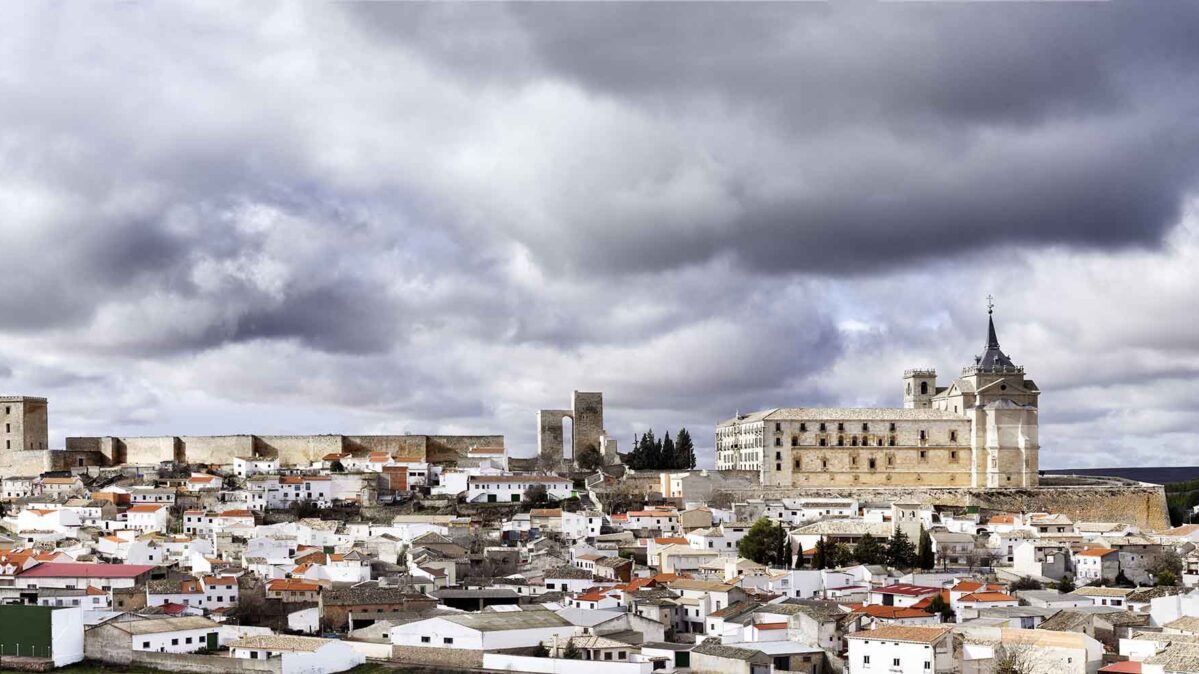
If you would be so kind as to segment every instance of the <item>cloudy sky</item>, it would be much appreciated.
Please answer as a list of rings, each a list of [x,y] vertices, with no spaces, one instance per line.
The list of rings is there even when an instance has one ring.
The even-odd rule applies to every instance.
[[[898,405],[904,367],[935,366],[947,380],[983,347],[986,295],[995,295],[1000,342],[1041,386],[1043,467],[1193,464],[1199,429],[1199,106],[1199,3],[1164,3],[956,4],[495,4],[55,3],[0,4],[0,393],[49,396],[53,445],[72,434],[502,432],[515,455],[533,453],[535,409],[568,406],[571,389],[604,391],[608,429],[625,447],[635,431],[687,425],[710,458],[712,424],[740,410],[799,405]]]

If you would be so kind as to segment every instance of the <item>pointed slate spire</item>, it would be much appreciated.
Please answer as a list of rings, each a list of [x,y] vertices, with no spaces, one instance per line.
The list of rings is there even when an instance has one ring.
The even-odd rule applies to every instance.
[[[1014,367],[1013,363],[1010,359],[1000,348],[993,320],[993,311],[994,305],[992,296],[988,295],[988,332],[986,348],[983,354],[976,359],[977,367],[984,370],[999,370]]]
[[[999,345],[993,320],[993,302],[991,296],[988,296],[988,336],[986,348],[988,349],[998,349]]]

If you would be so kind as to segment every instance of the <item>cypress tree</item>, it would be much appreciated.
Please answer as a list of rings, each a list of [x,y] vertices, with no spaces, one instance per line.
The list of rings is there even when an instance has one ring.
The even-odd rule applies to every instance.
[[[818,569],[823,569],[827,568],[827,553],[828,555],[827,546],[823,537],[821,537],[817,542],[813,559],[813,568]]]
[[[927,570],[933,569],[935,565],[935,555],[933,548],[930,534],[922,526],[918,543],[917,552],[917,565],[920,569]]]
[[[676,454],[676,446],[670,435],[669,431],[667,431],[662,441],[662,447],[659,468],[666,469],[673,469],[678,468],[678,460]]]
[[[690,435],[685,427],[680,429],[677,435],[675,443],[675,450],[680,462],[676,467],[686,469],[694,469],[696,464],[694,450],[694,446]]]

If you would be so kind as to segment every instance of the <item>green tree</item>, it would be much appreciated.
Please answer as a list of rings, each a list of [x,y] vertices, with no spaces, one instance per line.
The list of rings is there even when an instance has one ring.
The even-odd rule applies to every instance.
[[[340,460],[335,460],[330,464],[329,471],[336,473],[345,473],[345,468]]]
[[[679,430],[675,442],[675,451],[680,460],[679,468],[692,469],[696,467],[696,462],[693,442],[689,433],[685,427]]]
[[[1065,575],[1056,585],[1057,590],[1063,593],[1068,593],[1074,591],[1076,588],[1073,577],[1070,575]]]
[[[833,543],[831,542],[827,544],[826,552],[828,568],[841,568],[850,565],[854,558],[852,549],[845,544],[841,543]]]
[[[761,564],[771,565],[777,557],[778,549],[777,526],[766,518],[759,518],[747,533],[738,543],[738,554],[742,557]]]
[[[924,570],[930,570],[934,568],[935,564],[935,554],[930,534],[922,525],[917,547],[916,566]]]
[[[806,564],[806,560],[803,549],[802,545],[797,545],[798,549],[795,555],[794,569],[803,569]]]
[[[908,569],[914,566],[916,559],[916,553],[915,548],[910,540],[902,530],[896,529],[892,536],[888,541],[886,553],[887,563],[898,568]]]
[[[599,470],[603,465],[603,457],[596,447],[589,445],[582,449],[575,461],[581,469],[591,471]]]
[[[662,447],[660,452],[658,468],[667,469],[673,469],[678,467],[677,463],[676,450],[675,444],[670,435],[669,431],[667,431],[662,441]]]
[[[816,542],[815,552],[813,558],[813,569],[824,569],[828,567],[828,556],[827,545],[824,538],[822,537]]]
[[[1172,587],[1178,585],[1178,578],[1171,570],[1164,570],[1157,574],[1155,584],[1160,587],[1165,586]]]
[[[789,535],[785,527],[780,524],[775,526],[777,542],[776,553],[774,563],[778,566],[784,568],[789,568],[791,564],[791,554],[792,550]]]
[[[882,542],[875,538],[867,532],[858,542],[854,548],[853,553],[853,558],[861,564],[872,565],[886,562],[886,552]]]
[[[932,599],[928,607],[928,612],[940,615],[942,622],[952,622],[953,610],[940,593],[937,593]]]
[[[582,653],[575,643],[573,639],[570,639],[562,653],[562,658],[567,659],[582,659]]]

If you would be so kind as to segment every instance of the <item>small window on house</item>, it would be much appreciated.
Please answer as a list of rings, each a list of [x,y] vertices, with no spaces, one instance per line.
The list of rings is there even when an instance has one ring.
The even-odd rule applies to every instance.
[[[796,436],[792,436],[791,439],[791,446],[794,447],[798,446],[799,442],[799,438]]]
[[[845,444],[845,440],[843,436],[838,436],[837,442],[837,446],[844,446]]]
[[[851,441],[851,446],[858,446],[858,437],[856,436],[852,436]]]
[[[925,430],[920,430],[919,433],[919,439],[922,441],[926,440],[927,436]]]
[[[150,648],[150,642],[148,641],[146,641],[142,643],[142,647],[147,649]]]
[[[822,457],[821,464],[822,469],[827,469],[827,464],[828,466],[827,459]]]
[[[794,468],[798,471],[801,467],[801,460],[797,458],[794,462]]]
[[[869,431],[869,424],[864,422],[861,426],[861,431],[865,432]]]
[[[775,431],[781,431],[781,422],[776,422],[775,425]]]
[[[827,429],[826,423],[822,422],[821,422],[819,426],[819,430],[824,433]]]
[[[952,442],[956,442],[957,440],[957,431],[952,431],[951,429],[950,434],[950,441]]]
[[[807,431],[807,427],[805,422],[801,422],[799,428],[800,432],[805,432]]]
[[[952,450],[950,453],[950,459],[953,460],[957,460],[958,456],[958,452],[956,450]]]
[[[451,637],[443,637],[443,643],[447,645],[453,644],[455,640]]]
[[[782,438],[780,437],[776,437],[775,440],[775,446],[782,446]]]
[[[927,459],[927,451],[925,450],[920,450],[919,453],[919,457],[922,461]]]
[[[843,431],[845,430],[845,426],[843,422],[838,422],[837,426],[837,430],[839,431]]]
[[[876,459],[872,458],[871,457],[868,461],[868,468],[873,471],[876,467]]]
[[[823,438],[820,438],[819,442],[819,446],[823,447],[827,446],[827,439]]]
[[[889,439],[888,445],[891,446],[895,446],[896,444],[896,438],[892,435]]]
[[[893,658],[893,662],[892,666],[895,667],[900,667],[900,659],[898,658]]]

